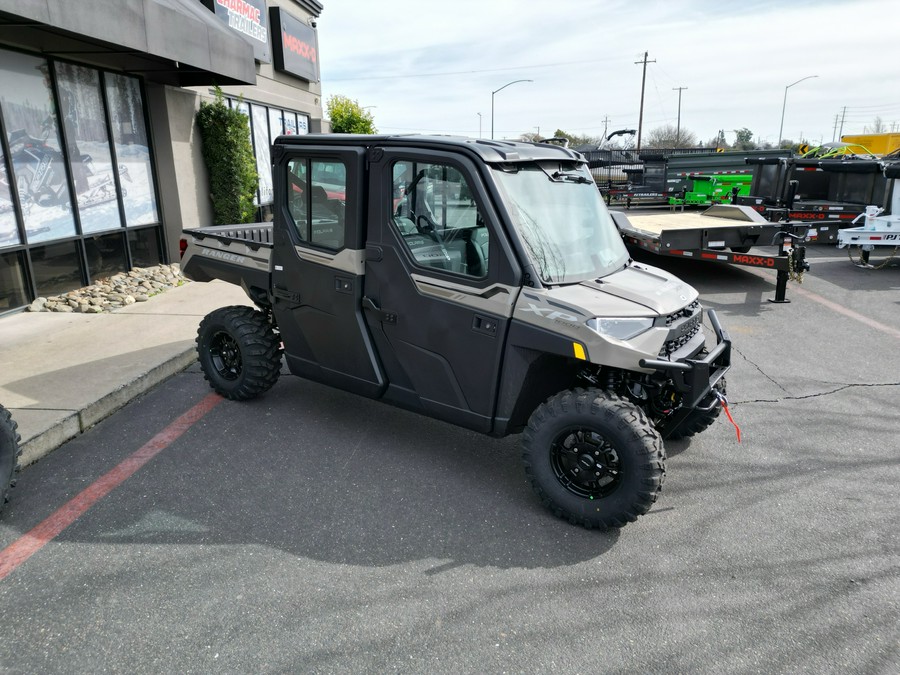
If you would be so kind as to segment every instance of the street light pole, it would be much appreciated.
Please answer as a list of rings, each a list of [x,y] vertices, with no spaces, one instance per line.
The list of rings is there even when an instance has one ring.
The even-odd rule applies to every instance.
[[[491,112],[491,139],[494,139],[494,95],[503,89],[513,84],[521,82],[534,82],[530,79],[520,79],[518,80],[512,81],[504,85],[496,90],[492,91]]]
[[[479,138],[483,137],[482,136],[482,115],[479,111],[477,114],[479,118]]]
[[[794,86],[806,80],[819,77],[817,75],[813,75],[811,76],[807,76],[788,85],[785,88],[781,121],[779,132],[778,143],[778,147],[780,148],[782,140],[783,126],[784,119],[786,106],[786,99],[789,88]]]

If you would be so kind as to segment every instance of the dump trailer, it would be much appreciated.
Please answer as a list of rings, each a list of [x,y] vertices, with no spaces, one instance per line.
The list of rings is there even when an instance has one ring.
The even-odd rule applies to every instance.
[[[623,168],[628,179],[624,184],[610,185],[604,192],[604,184],[598,183],[606,198],[608,205],[623,205],[627,208],[640,205],[668,205],[669,200],[693,189],[694,176],[721,176],[743,174],[752,174],[752,169],[747,168],[746,159],[751,155],[755,157],[774,158],[789,156],[789,152],[781,150],[757,150],[752,152],[740,151],[717,152],[699,148],[692,151],[684,150],[673,151],[651,150],[641,152],[639,158],[642,164]]]
[[[728,204],[735,203],[737,197],[749,195],[752,178],[752,172],[728,171],[730,172],[714,172],[710,174],[684,174],[690,182],[690,188],[684,188],[674,196],[669,197],[668,203],[672,206],[707,206],[715,204]]]
[[[733,205],[715,205],[703,212],[661,213],[642,215],[628,215],[619,211],[613,211],[612,216],[627,246],[647,251],[654,254],[711,263],[753,267],[777,271],[776,295],[772,302],[785,303],[787,282],[791,280],[802,281],[802,274],[810,268],[805,258],[805,247],[799,244],[806,238],[807,228],[806,223],[772,223],[749,207]],[[757,247],[776,247],[777,253],[750,251]]]
[[[738,197],[737,203],[750,207],[771,221],[802,221],[808,224],[808,242],[813,243],[837,243],[839,229],[853,226],[853,221],[870,205],[882,205],[885,199],[888,182],[883,173],[884,161],[849,157],[841,159],[791,158],[748,158],[747,162],[756,167],[749,195]]]

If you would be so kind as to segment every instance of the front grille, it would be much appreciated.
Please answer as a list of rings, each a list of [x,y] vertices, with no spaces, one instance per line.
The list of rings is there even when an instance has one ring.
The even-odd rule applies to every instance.
[[[694,302],[682,309],[666,317],[666,324],[669,328],[669,334],[666,341],[660,351],[659,356],[668,357],[686,344],[702,330],[702,308],[698,300]]]

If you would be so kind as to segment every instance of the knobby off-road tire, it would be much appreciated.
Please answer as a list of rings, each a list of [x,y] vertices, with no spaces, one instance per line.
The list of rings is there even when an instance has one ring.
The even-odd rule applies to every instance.
[[[695,411],[689,415],[679,427],[671,432],[667,437],[668,440],[679,440],[691,437],[704,431],[712,425],[719,416],[721,411],[721,406],[717,405],[711,410],[707,412],[701,411]],[[720,392],[723,396],[726,394],[726,380],[723,378],[716,384],[715,389]]]
[[[196,341],[199,361],[205,378],[216,392],[231,400],[246,400],[256,397],[271,388],[277,382],[280,372],[282,350],[278,339],[264,314],[250,307],[242,306],[230,306],[213,311],[201,321]]]
[[[533,413],[523,434],[523,460],[527,477],[544,505],[557,516],[587,528],[607,529],[621,527],[647,512],[658,497],[665,474],[665,452],[661,437],[640,408],[614,394],[595,388],[580,388],[553,395]]]
[[[20,438],[17,432],[17,424],[12,418],[10,412],[0,405],[0,511],[7,501],[10,488],[15,485],[15,475],[18,469],[18,458],[21,453],[18,445]]]

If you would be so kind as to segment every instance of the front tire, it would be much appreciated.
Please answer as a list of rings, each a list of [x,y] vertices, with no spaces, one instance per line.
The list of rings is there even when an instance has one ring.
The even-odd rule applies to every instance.
[[[10,488],[15,485],[15,475],[18,469],[18,458],[21,453],[18,444],[20,438],[17,432],[17,424],[12,418],[9,411],[0,404],[0,511],[7,501]]]
[[[665,453],[661,437],[640,408],[614,394],[595,388],[578,389],[553,395],[533,413],[523,434],[523,460],[527,477],[544,505],[557,516],[587,528],[607,529],[621,527],[647,512],[658,497],[665,474]]]
[[[275,384],[280,374],[282,349],[269,321],[263,313],[247,306],[230,306],[213,311],[201,321],[196,341],[199,361],[205,378],[216,392],[231,400],[248,400],[265,392]]]

